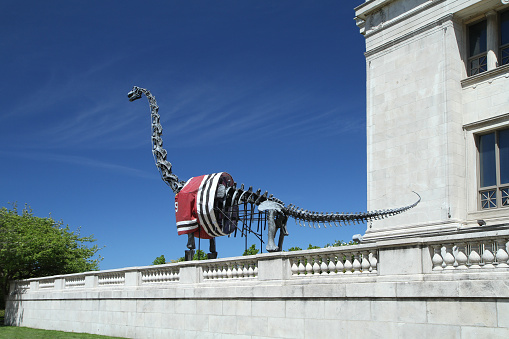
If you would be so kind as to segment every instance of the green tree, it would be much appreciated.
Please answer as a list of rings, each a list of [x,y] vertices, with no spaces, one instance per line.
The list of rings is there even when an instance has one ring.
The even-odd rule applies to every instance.
[[[89,247],[88,244],[96,240],[91,236],[81,236],[79,227],[77,231],[71,231],[68,225],[64,227],[62,221],[55,221],[51,217],[43,218],[34,216],[30,208],[26,204],[20,215],[15,204],[14,203],[12,209],[0,208],[0,286],[1,290],[0,307],[4,305],[4,296],[8,293],[9,281],[29,278],[98,270],[101,257],[93,258],[100,249],[96,245]]]
[[[309,250],[312,249],[318,249],[322,247],[318,246],[315,246],[311,244],[310,243],[307,249]]]
[[[152,265],[161,265],[166,263],[166,259],[165,259],[164,255],[160,255],[162,256],[156,257],[157,258],[153,261]]]
[[[258,254],[259,250],[257,248],[256,250],[255,244],[252,244],[251,246],[244,251],[243,256],[254,255]]]
[[[303,249],[299,247],[298,247],[292,247],[287,250],[289,251],[299,251]]]
[[[349,245],[353,245],[357,244],[353,241],[349,241],[348,243],[341,240],[335,240],[335,242],[331,244],[327,243],[325,246],[325,248],[330,247],[337,247]]]
[[[202,250],[196,250],[196,251],[193,257],[193,260],[207,260],[208,258],[206,253]]]

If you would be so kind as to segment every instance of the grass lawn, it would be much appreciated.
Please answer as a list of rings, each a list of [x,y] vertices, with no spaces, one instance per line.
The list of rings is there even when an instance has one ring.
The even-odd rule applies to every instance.
[[[72,333],[68,332],[33,329],[24,327],[20,327],[4,326],[4,317],[5,311],[0,309],[0,339],[89,339],[112,338],[118,338],[116,337],[110,337],[98,335],[79,333]]]

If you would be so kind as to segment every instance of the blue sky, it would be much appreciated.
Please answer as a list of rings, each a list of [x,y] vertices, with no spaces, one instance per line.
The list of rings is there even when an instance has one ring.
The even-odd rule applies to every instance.
[[[83,235],[94,235],[103,247],[101,269],[148,265],[161,253],[169,260],[183,256],[187,237],[177,237],[173,206],[174,194],[160,178],[151,154],[150,114],[146,97],[131,104],[125,95],[135,85],[149,89],[156,96],[164,130],[163,139],[174,172],[182,179],[222,171],[230,173],[236,182],[267,190],[286,203],[317,211],[359,212],[366,209],[365,75],[364,40],[355,25],[353,8],[363,2],[330,0],[314,1],[226,1],[51,1],[4,1],[0,15],[0,106],[0,206],[7,206],[9,202],[28,203],[37,216],[62,220],[73,229],[81,226]],[[314,229],[297,227],[291,219],[284,249],[294,246],[322,245],[340,239],[348,241],[355,233],[364,233],[366,225]],[[243,254],[243,238],[218,238],[219,257]]]

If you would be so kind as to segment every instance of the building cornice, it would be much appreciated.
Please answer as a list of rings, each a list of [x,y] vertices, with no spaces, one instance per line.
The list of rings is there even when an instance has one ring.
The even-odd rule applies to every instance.
[[[382,23],[378,26],[371,29],[363,33],[366,38],[370,37],[374,35],[383,31],[384,30],[410,18],[424,11],[445,1],[446,0],[428,0],[428,1],[392,19]],[[389,2],[385,2],[382,4],[386,4]]]
[[[354,10],[356,13],[356,17],[365,20],[367,15],[372,12],[377,10],[395,0],[369,0],[354,8]]]
[[[389,41],[385,43],[366,52],[365,53],[365,57],[368,58],[382,51],[399,44],[406,40],[407,40],[426,31],[438,26],[440,26],[447,22],[452,22],[454,18],[454,14],[448,14],[438,19],[423,26],[416,30],[406,34],[398,38]]]

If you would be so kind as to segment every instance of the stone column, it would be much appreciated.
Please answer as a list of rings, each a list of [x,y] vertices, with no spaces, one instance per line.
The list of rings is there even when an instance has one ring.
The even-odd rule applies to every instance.
[[[489,71],[495,69],[498,65],[498,57],[497,59],[499,44],[498,14],[494,11],[490,11],[486,13],[487,23],[487,70]]]
[[[203,281],[203,277],[202,268],[200,267],[193,266],[189,266],[187,267],[182,267],[180,268],[179,281],[182,283],[199,283]]]
[[[57,278],[59,279],[55,279],[54,284],[54,289],[57,290],[61,290],[65,289],[65,279],[63,278]]]
[[[258,280],[285,280],[291,278],[291,270],[289,260],[285,258],[269,258],[271,259],[259,260],[258,263],[259,270],[258,273]]]
[[[92,275],[88,276],[85,276],[85,287],[88,288],[94,288],[98,286],[98,276],[96,275]]]
[[[141,285],[141,272],[135,271],[131,271],[133,272],[126,272],[125,275],[125,286],[130,286],[132,287]]]

